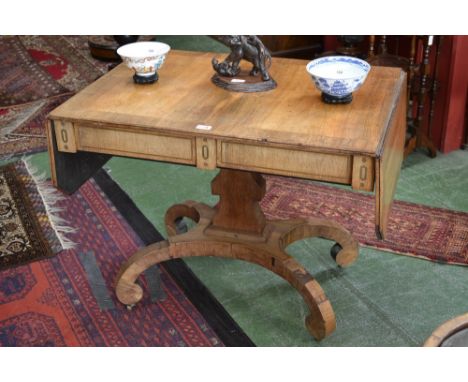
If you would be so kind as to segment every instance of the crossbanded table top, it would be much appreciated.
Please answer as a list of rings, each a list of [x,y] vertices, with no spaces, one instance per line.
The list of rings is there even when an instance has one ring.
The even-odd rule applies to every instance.
[[[406,83],[406,75],[400,68],[372,67],[367,79],[362,88],[355,92],[353,101],[347,105],[329,105],[322,102],[320,95],[305,69],[307,61],[289,59],[273,58],[270,73],[278,85],[274,90],[258,93],[236,93],[219,88],[210,81],[214,73],[211,63],[213,56],[223,60],[224,54],[171,51],[159,73],[159,82],[149,85],[138,85],[133,82],[133,72],[123,64],[112,70],[50,113],[49,118],[67,120],[94,125],[162,132],[169,134],[245,140],[312,151],[359,154],[379,157],[399,95]],[[211,130],[197,130],[196,125],[211,126]]]

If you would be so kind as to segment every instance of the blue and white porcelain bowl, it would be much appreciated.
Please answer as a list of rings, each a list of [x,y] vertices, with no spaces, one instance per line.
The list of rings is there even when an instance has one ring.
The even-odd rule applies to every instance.
[[[307,64],[306,68],[317,88],[327,95],[339,100],[351,97],[351,94],[362,86],[370,70],[371,66],[365,61],[357,58],[346,56],[326,56],[312,61]]]
[[[154,76],[164,63],[167,54],[170,50],[170,46],[164,43],[158,42],[147,41],[143,42],[137,42],[124,45],[117,49],[117,52],[127,66],[135,71],[136,76],[145,77]]]

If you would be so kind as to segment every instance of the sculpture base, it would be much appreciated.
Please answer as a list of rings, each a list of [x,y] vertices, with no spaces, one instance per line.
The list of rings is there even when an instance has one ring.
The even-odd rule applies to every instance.
[[[153,75],[147,76],[138,76],[136,73],[133,77],[134,82],[137,84],[151,84],[157,81],[158,81],[159,77],[156,71]]]
[[[343,97],[339,97],[330,95],[322,92],[322,93],[321,97],[323,102],[330,104],[349,104],[352,100],[353,98],[352,93]]]
[[[249,72],[241,72],[238,76],[232,77],[222,76],[218,74],[214,74],[211,80],[215,85],[227,90],[237,92],[262,92],[271,90],[277,87],[277,83],[271,78],[267,81],[263,81],[260,76],[252,76],[247,73]]]

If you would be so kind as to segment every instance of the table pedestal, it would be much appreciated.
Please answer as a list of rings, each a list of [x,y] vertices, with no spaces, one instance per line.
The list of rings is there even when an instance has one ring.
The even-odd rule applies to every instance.
[[[335,241],[331,254],[339,266],[347,266],[356,260],[359,250],[358,243],[345,228],[336,223],[320,219],[267,220],[258,204],[265,194],[265,181],[260,174],[243,171],[222,169],[212,183],[213,194],[220,195],[220,200],[217,206],[213,208],[201,203],[190,201],[170,207],[165,216],[165,221],[169,239],[150,245],[134,254],[121,269],[116,282],[116,293],[119,300],[128,306],[132,306],[143,298],[143,290],[135,281],[148,268],[158,263],[171,259],[195,256],[213,256],[233,258],[254,263],[270,270],[290,283],[303,297],[310,310],[310,314],[306,318],[306,328],[318,341],[333,332],[336,326],[334,311],[321,286],[297,261],[285,252],[285,248],[293,242],[311,237],[321,237]],[[177,234],[176,221],[184,217],[189,218],[198,224],[186,233]]]

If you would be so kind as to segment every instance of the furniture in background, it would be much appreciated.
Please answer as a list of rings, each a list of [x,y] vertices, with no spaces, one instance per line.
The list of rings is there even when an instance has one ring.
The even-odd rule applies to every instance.
[[[313,35],[267,35],[263,36],[258,36],[270,51],[273,57],[280,57],[310,59],[314,58],[323,51],[323,36]],[[149,36],[118,36],[105,35],[101,36],[90,36],[88,42],[91,54],[94,58],[107,61],[119,61],[120,57],[116,53],[116,49],[120,46],[126,43],[137,41],[135,38],[142,40],[147,40]]]
[[[142,299],[143,291],[136,281],[143,271],[153,265],[170,259],[191,256],[218,256],[245,260],[266,268],[288,281],[302,296],[310,311],[305,326],[318,341],[334,331],[336,323],[333,309],[320,285],[285,249],[291,243],[309,237],[319,236],[336,242],[330,253],[339,266],[350,265],[358,256],[358,243],[340,224],[321,219],[268,220],[258,205],[265,193],[265,182],[262,173],[349,184],[356,190],[375,191],[375,223],[378,236],[385,237],[389,213],[403,157],[404,133],[406,114],[406,74],[398,68],[376,67],[371,71],[365,83],[350,104],[336,106],[323,103],[319,92],[313,85],[305,69],[307,61],[274,58],[270,71],[280,86],[274,90],[261,93],[231,93],[215,86],[210,82],[212,53],[171,51],[160,73],[160,81],[152,85],[134,85],[130,69],[121,64],[51,112],[47,128],[52,181],[55,186],[68,193],[74,192],[113,155],[124,156],[191,165],[204,170],[221,169],[211,185],[213,194],[221,196],[216,208],[190,201],[172,206],[166,213],[165,221],[169,238],[138,251],[123,267],[116,281],[116,293],[119,300],[130,307]],[[198,224],[186,233],[178,233],[178,221],[188,217]]]
[[[436,329],[426,341],[424,344],[425,347],[468,347],[468,313],[464,314],[451,319],[445,322]]]
[[[431,137],[436,98],[439,86],[437,78],[442,40],[443,36],[420,36],[412,35],[409,53],[405,56],[401,55],[397,45],[395,54],[388,53],[387,36],[380,36],[376,48],[376,36],[369,36],[369,48],[367,61],[374,66],[386,66],[402,68],[408,74],[407,95],[408,102],[407,131],[405,150],[405,157],[417,148],[426,148],[430,156],[435,158],[437,151]],[[434,65],[430,65],[430,55],[434,45],[436,46],[436,53]],[[426,118],[428,123],[423,124]]]
[[[435,121],[432,133],[435,142],[439,142],[440,150],[445,153],[459,149],[463,144],[464,138],[467,134],[466,119],[466,114],[468,99],[468,63],[468,35],[461,36],[444,36],[444,43],[442,47],[439,76],[440,82],[439,94],[436,106],[434,121]]]
[[[258,36],[269,50],[273,57],[295,58],[302,59],[312,59],[319,55],[323,50],[323,36],[315,35],[260,35]]]
[[[461,149],[468,150],[468,96],[466,97],[465,116],[465,129],[464,131],[465,139]],[[468,87],[467,89],[467,94],[468,92]]]
[[[363,45],[364,45],[367,36],[359,35],[340,35],[336,37],[336,46],[331,50],[326,49],[325,51],[321,52],[320,56],[346,55],[356,57],[362,59],[367,59],[367,52]]]
[[[119,61],[121,60],[119,56],[115,51],[122,45],[138,41],[140,37],[135,35],[104,35],[100,36],[96,35],[88,37],[88,45],[92,56],[97,59],[105,61]],[[143,35],[141,39],[145,39]]]

